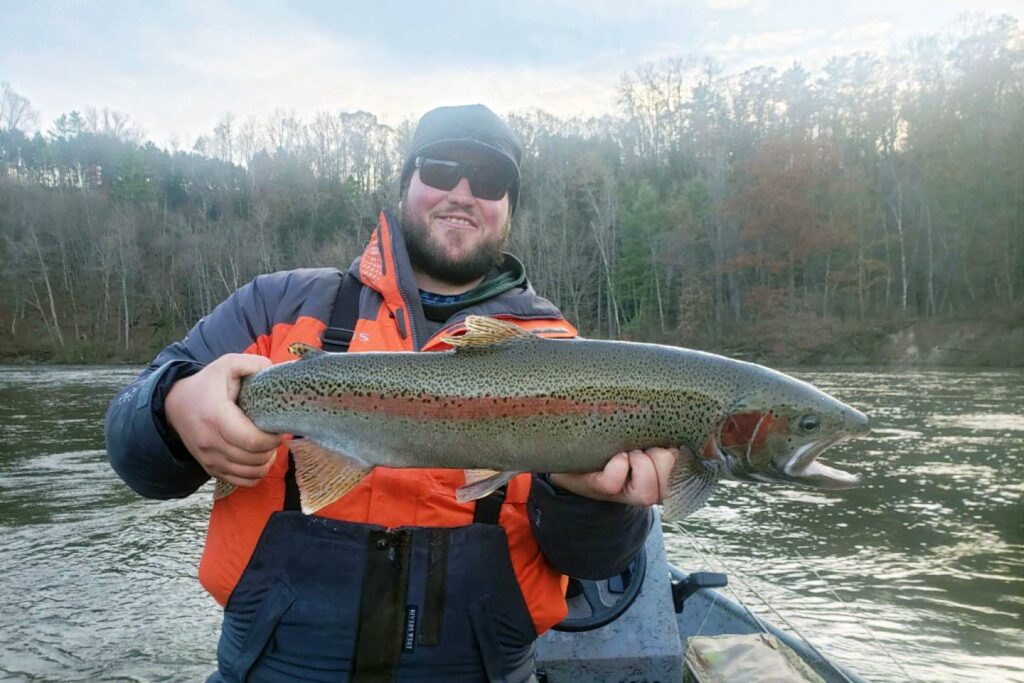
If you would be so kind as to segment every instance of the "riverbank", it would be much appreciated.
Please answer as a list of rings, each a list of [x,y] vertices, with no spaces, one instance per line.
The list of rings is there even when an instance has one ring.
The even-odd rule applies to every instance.
[[[728,332],[717,342],[701,335],[679,336],[668,334],[648,339],[636,338],[632,341],[652,341],[708,350],[732,357],[773,365],[806,366],[983,367],[1024,367],[1024,317],[1015,316],[1002,319],[984,320],[903,320],[870,324],[792,317],[766,321]],[[31,345],[28,339],[6,339],[0,342],[0,364],[146,364],[173,338],[155,331],[144,338],[138,338],[130,351],[107,344],[87,342],[69,343],[57,353],[49,346]]]
[[[882,324],[867,325],[818,321],[794,322],[789,329],[778,330],[767,324],[759,341],[759,348],[745,348],[743,343],[736,344],[736,353],[730,353],[728,342],[722,352],[727,355],[746,356],[758,362],[772,364],[830,366],[957,367],[1024,367],[1024,325],[1020,321],[998,320],[905,320]]]
[[[893,365],[923,365],[1003,367],[1024,367],[1024,326],[1004,326],[978,322],[955,325],[930,322],[914,323],[887,336],[871,363]]]

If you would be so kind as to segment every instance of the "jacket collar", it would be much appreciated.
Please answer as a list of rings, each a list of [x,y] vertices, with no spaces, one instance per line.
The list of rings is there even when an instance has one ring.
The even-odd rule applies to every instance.
[[[361,256],[353,262],[350,271],[366,286],[378,292],[391,311],[406,316],[406,323],[411,330],[415,349],[422,349],[430,340],[422,338],[423,331],[428,329],[413,271],[407,252],[399,221],[390,211],[381,211],[379,222]],[[564,321],[562,314],[551,302],[537,294],[527,279],[523,286],[506,291],[493,298],[461,310],[444,324],[442,333],[461,326],[462,322],[468,315],[483,315],[524,320],[541,320]]]
[[[361,256],[352,266],[354,273],[363,284],[377,291],[392,312],[404,315],[413,338],[413,347],[419,349],[426,340],[420,338],[420,331],[427,328],[411,264],[408,257],[400,224],[394,214],[388,211],[381,211],[378,226],[373,232]]]

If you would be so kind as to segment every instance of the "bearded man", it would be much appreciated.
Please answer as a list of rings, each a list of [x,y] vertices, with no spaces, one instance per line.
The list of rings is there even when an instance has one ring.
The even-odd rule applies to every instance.
[[[185,497],[214,477],[239,489],[214,503],[199,572],[202,586],[225,608],[216,670],[208,680],[532,680],[536,637],[566,616],[566,575],[598,580],[622,571],[644,542],[651,520],[649,506],[662,499],[676,453],[662,448],[619,454],[600,472],[584,474],[522,474],[480,502],[458,503],[454,491],[466,482],[462,470],[377,468],[347,494],[310,516],[300,512],[293,464],[283,435],[261,432],[235,405],[240,379],[275,363],[294,360],[287,348],[294,342],[351,351],[445,351],[444,338],[463,333],[467,315],[497,316],[544,336],[569,339],[577,334],[553,304],[533,292],[521,261],[503,251],[520,194],[522,148],[514,132],[486,106],[472,105],[433,109],[420,120],[401,174],[400,221],[385,210],[362,255],[344,272],[329,267],[264,274],[238,290],[195,326],[184,339],[167,347],[111,404],[105,425],[111,466],[137,493],[150,498]],[[347,308],[353,321],[342,328],[331,324]]]

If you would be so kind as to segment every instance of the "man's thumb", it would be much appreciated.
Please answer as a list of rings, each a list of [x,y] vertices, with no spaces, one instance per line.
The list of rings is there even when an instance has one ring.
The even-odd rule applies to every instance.
[[[230,354],[232,355],[222,357],[227,363],[227,369],[232,379],[239,379],[246,376],[254,374],[272,365],[271,360],[265,356],[250,354]]]

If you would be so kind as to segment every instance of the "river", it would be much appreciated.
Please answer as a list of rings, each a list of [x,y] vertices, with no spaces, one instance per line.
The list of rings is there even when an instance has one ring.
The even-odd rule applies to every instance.
[[[756,613],[781,626],[785,621],[824,651],[870,681],[1024,681],[1024,370],[838,370],[801,368],[791,371],[867,412],[873,419],[872,437],[832,449],[826,461],[865,476],[865,486],[849,491],[824,493],[802,489],[739,484],[723,486],[705,508],[666,532],[670,559],[689,570],[729,571],[735,593]],[[220,609],[198,586],[196,571],[210,503],[208,490],[182,501],[146,501],[135,496],[108,468],[103,448],[102,421],[108,400],[137,373],[136,367],[18,367],[0,367],[0,648],[0,679],[7,681],[203,681],[213,668]]]

